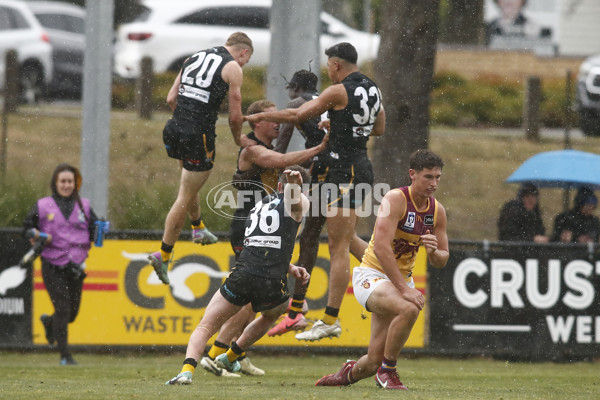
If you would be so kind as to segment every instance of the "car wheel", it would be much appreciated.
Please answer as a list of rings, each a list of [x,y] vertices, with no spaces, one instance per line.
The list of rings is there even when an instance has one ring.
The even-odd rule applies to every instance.
[[[580,128],[586,136],[600,136],[600,114],[595,113],[587,110],[582,110],[579,114],[579,126]]]
[[[26,64],[22,66],[20,73],[20,85],[21,103],[32,104],[36,103],[41,99],[45,89],[44,84],[44,74],[41,66],[34,64]]]

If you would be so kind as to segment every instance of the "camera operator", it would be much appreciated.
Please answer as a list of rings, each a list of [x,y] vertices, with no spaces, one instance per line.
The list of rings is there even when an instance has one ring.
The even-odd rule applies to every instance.
[[[52,195],[38,200],[25,218],[23,236],[29,239],[33,246],[40,246],[41,241],[45,245],[41,253],[43,280],[55,310],[52,316],[42,314],[41,319],[49,344],[56,342],[60,355],[60,365],[77,365],[68,348],[68,324],[75,320],[80,306],[83,281],[86,275],[84,262],[86,259],[93,240],[95,225],[97,218],[90,206],[89,200],[79,196],[82,180],[79,170],[68,164],[59,164],[53,173],[51,183]]]

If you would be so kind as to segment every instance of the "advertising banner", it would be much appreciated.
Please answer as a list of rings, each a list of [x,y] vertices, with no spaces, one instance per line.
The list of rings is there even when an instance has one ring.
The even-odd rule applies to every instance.
[[[93,247],[86,263],[87,277],[84,282],[81,308],[76,321],[69,326],[69,343],[76,345],[170,345],[185,346],[211,298],[224,280],[234,262],[234,256],[229,243],[221,242],[208,246],[202,246],[183,241],[177,243],[169,276],[172,285],[166,286],[161,283],[146,259],[148,254],[160,242],[144,240],[105,240],[102,248]],[[273,338],[265,336],[255,345],[262,346],[272,346],[367,347],[370,335],[370,315],[355,299],[350,284],[340,312],[340,321],[343,329],[341,337],[311,343],[297,341],[292,332]],[[320,244],[317,261],[307,295],[307,300],[310,310],[306,318],[315,321],[322,317],[326,305],[329,269],[329,253],[327,244]],[[35,262],[34,277],[33,332],[33,344],[45,344],[44,330],[39,318],[42,313],[52,314],[53,309],[43,283],[39,260]],[[406,346],[410,347],[423,347],[424,311],[419,318]],[[419,255],[414,277],[418,289],[425,291],[425,258],[424,253]],[[351,267],[358,266],[359,261],[351,257]],[[297,245],[291,262],[298,259]],[[289,288],[293,291],[293,282],[289,282]]]
[[[430,301],[430,349],[444,353],[496,355],[530,359],[569,359],[596,356],[600,355],[600,265],[596,254],[585,246],[485,246],[479,245],[453,246],[449,262],[445,269],[440,270],[430,269],[428,278]]]
[[[27,241],[21,238],[20,232],[0,232],[0,335],[0,346],[19,346],[31,344],[31,314],[32,296],[31,285],[32,273],[31,266],[22,266],[18,263],[28,248]]]

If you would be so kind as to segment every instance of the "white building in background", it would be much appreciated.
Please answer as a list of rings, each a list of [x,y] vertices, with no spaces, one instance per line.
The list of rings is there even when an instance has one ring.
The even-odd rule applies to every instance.
[[[562,0],[560,24],[559,49],[561,55],[586,56],[600,52],[600,0]]]
[[[487,43],[490,49],[530,50],[540,55],[585,56],[600,52],[600,0],[485,0],[484,15]]]

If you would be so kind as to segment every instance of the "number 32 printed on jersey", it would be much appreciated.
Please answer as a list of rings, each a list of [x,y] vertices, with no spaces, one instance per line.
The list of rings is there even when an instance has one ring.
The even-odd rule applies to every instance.
[[[353,114],[353,117],[356,123],[360,125],[353,127],[353,137],[368,137],[371,132],[380,108],[380,101],[381,95],[379,90],[376,86],[372,86],[367,89],[367,88],[360,86],[354,90],[354,96],[358,98],[361,111],[361,113]]]

